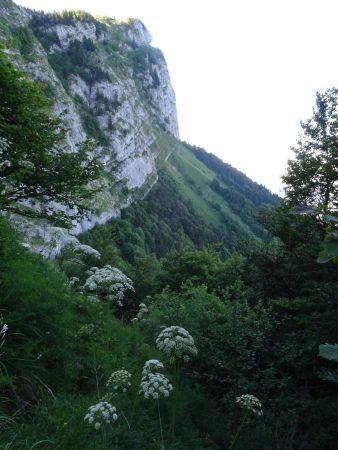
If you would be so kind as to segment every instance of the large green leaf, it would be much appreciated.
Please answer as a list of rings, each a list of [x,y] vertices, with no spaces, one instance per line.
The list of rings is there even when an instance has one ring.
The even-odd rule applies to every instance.
[[[333,259],[335,263],[338,256],[338,240],[337,236],[335,232],[333,232],[328,235],[322,243],[322,245],[323,251],[320,252],[318,256],[317,262],[321,263],[325,263]]]
[[[338,344],[332,344],[334,345],[328,344],[321,344],[323,345],[319,345],[319,356],[320,356],[326,359],[338,362]]]
[[[319,376],[322,380],[336,382],[334,383],[338,383],[338,372],[328,371],[324,371],[320,373]]]
[[[338,222],[338,218],[337,216],[329,215],[325,215],[324,218],[326,221],[337,222]]]

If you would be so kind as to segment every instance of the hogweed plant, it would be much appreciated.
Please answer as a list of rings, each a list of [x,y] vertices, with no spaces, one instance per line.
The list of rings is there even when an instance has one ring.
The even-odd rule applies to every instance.
[[[116,412],[116,407],[111,405],[109,402],[102,401],[98,403],[89,407],[87,413],[84,418],[84,421],[95,428],[95,430],[102,430],[103,436],[104,447],[107,448],[106,430],[106,426],[115,422],[118,420],[118,416]]]
[[[164,369],[164,367],[163,363],[155,359],[152,359],[145,362],[142,372],[142,377],[147,375],[147,374],[156,372]]]
[[[174,365],[174,378],[176,393],[179,389],[179,363],[188,363],[193,358],[197,356],[198,352],[193,338],[187,330],[179,326],[172,326],[165,328],[161,331],[156,340],[156,347],[168,357],[170,364]],[[173,439],[175,434],[176,400],[176,395],[174,395],[173,402],[172,427],[172,431]]]
[[[193,339],[189,332],[183,328],[178,326],[172,326],[163,329],[160,333],[156,340],[156,344],[159,350],[163,352],[169,359],[169,363],[173,364],[177,361],[182,361],[186,363],[190,361],[193,358],[197,356],[198,352]]]
[[[109,403],[104,401],[103,401],[89,407],[87,413],[84,418],[84,421],[87,421],[91,425],[93,425],[96,430],[99,430],[104,424],[108,424],[113,422],[117,420],[118,416],[116,413],[116,408]]]
[[[157,372],[153,373],[149,372],[143,376],[140,385],[140,389],[139,393],[143,394],[144,398],[149,399],[153,399],[158,400],[161,396],[165,397],[169,397],[170,393],[173,389],[173,387],[170,383],[167,377],[162,374]]]
[[[256,397],[247,393],[236,398],[236,403],[244,410],[248,412],[258,416],[262,416],[263,414],[262,405],[259,399]]]
[[[3,344],[8,330],[8,326],[5,322],[4,324],[3,318],[4,317],[0,316],[0,349]]]
[[[144,318],[143,316],[149,312],[148,307],[144,304],[146,303],[140,303],[139,306],[139,310],[136,316],[136,317],[133,318],[132,317],[131,322],[135,323],[136,322],[140,322],[145,319]]]
[[[107,382],[106,386],[109,392],[105,397],[107,399],[118,398],[122,395],[127,393],[127,391],[132,387],[131,381],[132,374],[123,368],[122,369],[112,372]],[[120,404],[118,404],[119,409],[123,417],[127,424],[128,428],[130,428],[129,422]]]
[[[248,417],[251,415],[259,417],[263,416],[263,408],[262,404],[258,398],[250,394],[244,394],[236,398],[236,402],[239,406],[244,412],[243,418],[241,423],[237,430],[236,434],[233,438],[231,443],[229,447],[229,450],[233,448],[241,431],[247,422]]]
[[[75,339],[88,339],[94,335],[95,331],[95,326],[93,323],[89,323],[89,324],[82,325],[78,330],[76,334],[75,335]]]
[[[110,376],[106,385],[110,392],[115,395],[116,394],[120,392],[125,393],[126,393],[129,388],[131,387],[131,373],[126,370],[123,367],[122,369],[112,372]]]
[[[8,330],[8,326],[5,322],[4,324],[3,318],[4,317],[0,316],[0,374],[1,376],[2,372],[6,373],[6,367],[1,360],[2,353],[1,352],[1,348],[3,347],[5,339]]]
[[[4,317],[0,316],[0,351],[4,344],[5,338],[8,330],[8,326],[5,322],[4,324],[3,318]],[[1,352],[0,355],[1,357]]]
[[[164,449],[164,443],[162,422],[161,417],[159,400],[161,396],[166,398],[169,397],[170,393],[173,389],[173,387],[170,382],[169,379],[159,372],[154,372],[157,370],[162,370],[164,367],[162,363],[157,360],[154,359],[146,361],[144,365],[142,373],[142,378],[141,380],[139,394],[143,395],[146,400],[151,399],[156,400],[157,404],[158,417],[159,421],[161,438],[162,445],[162,449]]]
[[[87,271],[88,277],[83,287],[84,292],[96,295],[111,302],[115,303],[119,306],[122,306],[122,302],[126,291],[134,291],[132,280],[126,276],[123,272],[116,268],[109,265],[107,265],[102,268],[93,267]]]

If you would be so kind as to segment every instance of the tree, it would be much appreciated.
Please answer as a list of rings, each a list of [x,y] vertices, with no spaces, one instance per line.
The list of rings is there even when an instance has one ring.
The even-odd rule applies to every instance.
[[[92,153],[93,147],[91,141],[86,141],[78,147],[77,152],[70,152],[65,145],[64,140],[67,131],[60,118],[52,117],[49,111],[51,106],[41,90],[41,88],[28,79],[9,62],[0,47],[0,210],[40,217],[61,218],[64,223],[84,213],[87,208],[83,202],[84,198],[92,196],[94,191],[88,188],[88,182],[98,177],[100,172],[100,165]]]
[[[293,206],[303,204],[315,207],[322,206],[325,210],[335,208],[337,203],[338,185],[338,88],[331,88],[325,91],[316,93],[316,101],[312,117],[305,122],[301,122],[302,132],[296,147],[292,148],[295,154],[295,159],[288,161],[287,174],[282,177],[285,184],[286,201]]]

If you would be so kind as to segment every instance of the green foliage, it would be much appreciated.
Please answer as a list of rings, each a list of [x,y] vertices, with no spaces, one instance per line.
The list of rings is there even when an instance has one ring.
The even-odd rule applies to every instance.
[[[48,205],[48,201],[53,200],[71,208],[77,205],[78,210],[74,212],[75,216],[83,212],[85,207],[82,201],[84,197],[92,196],[94,192],[85,187],[88,181],[98,177],[100,172],[100,166],[94,157],[89,156],[93,145],[88,141],[82,144],[75,153],[70,153],[63,145],[66,132],[60,119],[51,117],[48,111],[50,106],[39,87],[24,77],[22,73],[17,71],[0,50],[0,94],[2,101],[0,107],[0,132],[2,137],[0,160],[0,183],[1,187],[0,204],[2,210],[16,212],[27,215],[59,217],[64,221],[69,220],[64,214],[60,214]],[[22,205],[22,201],[31,201],[37,199],[38,207],[33,210],[26,208]]]
[[[196,382],[201,384],[218,397],[228,395],[229,399],[242,390],[254,389],[255,383],[254,379],[258,374],[258,361],[262,361],[269,348],[269,336],[274,325],[268,309],[259,304],[250,308],[245,301],[232,301],[230,297],[226,298],[220,298],[212,294],[208,294],[206,287],[194,287],[187,283],[180,292],[164,291],[153,298],[150,315],[148,322],[156,321],[158,327],[174,323],[187,329],[193,336],[199,352],[198,358],[193,364],[193,376]]]
[[[336,168],[338,164],[338,142],[337,138],[338,122],[338,112],[337,108],[338,96],[338,88],[330,88],[325,91],[316,93],[316,103],[314,108],[312,117],[305,122],[301,122],[302,134],[296,147],[292,148],[295,155],[295,159],[289,161],[286,175],[282,178],[285,184],[286,199],[292,205],[305,204],[332,208],[335,204],[338,192],[338,180]]]
[[[214,190],[226,201],[231,208],[234,213],[242,219],[242,221],[250,227],[256,235],[262,238],[266,238],[267,236],[266,230],[257,222],[257,207],[239,191],[237,187],[229,187],[223,188],[216,177],[210,184],[210,187]]]
[[[102,69],[99,62],[96,58],[95,51],[95,47],[93,43],[90,39],[86,38],[82,41],[75,40],[71,42],[65,52],[56,52],[48,55],[49,62],[62,82],[66,89],[68,89],[68,79],[71,74],[79,76],[91,86],[94,82],[105,81],[110,81],[110,75]]]
[[[1,357],[1,371],[5,366],[8,379],[0,378],[1,411],[5,419],[6,426],[2,428],[1,444],[11,444],[12,449],[30,448],[39,442],[46,448],[64,448],[81,449],[85,438],[87,449],[104,449],[112,445],[133,449],[142,448],[152,450],[160,441],[156,405],[138,396],[138,385],[143,364],[148,359],[159,356],[152,338],[145,342],[146,336],[137,326],[124,324],[113,316],[106,303],[92,302],[84,296],[73,293],[65,284],[65,280],[52,263],[44,261],[40,256],[30,254],[18,241],[14,233],[5,220],[0,219],[0,309],[9,327]],[[118,426],[107,429],[105,438],[82,420],[88,408],[107,393],[106,383],[111,372],[124,366],[132,375],[132,388],[130,393],[113,399],[120,417]],[[180,391],[178,420],[182,421],[172,444],[174,448],[194,448],[204,450],[214,447],[201,436],[197,424],[201,423],[201,417],[191,413],[202,400],[200,394],[194,395],[188,386]],[[161,404],[164,438],[170,449],[171,441],[171,399]],[[213,406],[212,400],[209,406],[205,404],[206,412]]]
[[[81,41],[75,40],[70,43],[66,51],[62,52],[55,52],[48,55],[49,62],[58,76],[66,90],[69,91],[69,75],[79,76],[91,87],[94,83],[102,81],[110,81],[110,77],[108,73],[102,69],[96,55],[96,48],[92,40],[85,38]],[[101,129],[97,120],[90,109],[89,105],[84,102],[82,98],[76,95],[75,100],[78,107],[83,126],[88,136],[94,139],[100,144],[106,146],[108,145],[108,139]],[[45,36],[45,32],[41,35]],[[118,102],[115,107],[119,105]],[[109,104],[108,107],[113,106]]]
[[[141,287],[136,300],[144,300],[150,311],[138,324],[128,325],[114,318],[106,304],[93,303],[61,286],[64,281],[54,267],[28,253],[15,240],[7,224],[2,239],[1,270],[5,283],[0,285],[5,298],[0,308],[11,330],[3,347],[7,378],[1,386],[4,398],[12,398],[12,388],[25,400],[27,413],[23,419],[18,415],[19,424],[6,427],[7,442],[16,432],[16,448],[24,448],[45,439],[50,447],[80,448],[79,431],[88,448],[104,449],[107,445],[98,434],[83,424],[83,416],[89,405],[95,403],[97,386],[101,397],[106,393],[105,383],[111,371],[125,367],[137,381],[144,361],[150,358],[160,358],[153,344],[162,326],[178,325],[186,328],[193,337],[199,353],[198,358],[177,371],[179,395],[161,406],[165,445],[169,448],[228,448],[243,418],[235,403],[236,396],[248,393],[258,396],[263,405],[264,414],[261,419],[249,418],[236,440],[236,449],[286,448],[331,449],[336,441],[337,399],[333,386],[323,380],[335,380],[335,371],[324,372],[316,355],[320,342],[332,342],[336,336],[337,295],[336,288],[336,272],[315,263],[316,245],[302,262],[298,252],[305,248],[299,232],[295,247],[287,249],[279,239],[268,243],[252,243],[246,247],[246,257],[235,254],[223,261],[215,252],[186,250],[168,255],[162,263],[144,250],[124,265],[135,277],[133,285]],[[125,448],[153,448],[160,443],[156,409],[143,400],[128,395],[115,406],[122,408],[131,426],[121,421],[120,427],[107,430],[107,442]],[[91,243],[101,243],[103,252],[100,264],[123,262],[116,241],[119,231],[115,221],[108,227],[99,227],[91,236]],[[35,397],[27,399],[20,389],[20,372],[31,378],[36,374],[57,398],[49,400],[48,390],[40,383],[32,383],[34,395],[44,400],[35,407]],[[13,348],[12,331],[20,324],[21,347]],[[176,431],[173,440],[171,426],[173,404],[176,412]],[[135,299],[126,305],[125,318],[135,309]],[[132,236],[133,226],[123,218],[121,228],[129,228],[127,236]],[[18,353],[30,356],[17,363],[9,357]],[[33,329],[40,321],[44,322],[41,336]],[[63,264],[75,258],[73,253],[63,255]],[[142,249],[141,229],[135,242]],[[43,355],[39,360],[33,357],[43,347]],[[34,314],[39,319],[29,332]],[[6,399],[5,411],[8,416],[11,409]],[[94,261],[84,261],[83,271]],[[175,380],[175,373],[168,372],[169,379]],[[277,292],[284,292],[284,296],[276,297]],[[104,246],[110,239],[110,249]],[[129,416],[129,411],[134,411],[134,418]]]
[[[279,199],[277,195],[273,194],[265,187],[254,182],[241,172],[221,160],[214,155],[205,151],[204,149],[184,143],[185,146],[191,150],[198,159],[202,161],[205,165],[216,173],[219,177],[229,188],[231,193],[237,196],[237,199],[233,199],[234,203],[245,200],[250,203],[258,207],[262,206],[266,204],[278,205]],[[230,192],[228,195],[230,201]]]
[[[34,47],[34,35],[29,27],[24,26],[18,28],[13,32],[12,39],[12,45],[18,48],[22,56],[27,59],[31,58]]]
[[[210,164],[209,157],[200,159],[191,146],[182,143],[177,150],[169,159],[166,168],[176,185],[182,200],[200,215],[211,229],[216,229],[218,236],[218,241],[224,245],[223,252],[228,253],[236,249],[238,239],[244,237],[252,239],[258,237],[268,239],[269,235],[258,223],[256,218],[258,210],[262,203],[256,206],[246,194],[246,190],[253,193],[259,186],[240,173],[244,181],[247,180],[247,189],[240,190],[240,183],[233,181],[236,171],[229,166],[229,171],[225,164],[216,158],[216,165]],[[226,194],[231,187],[231,191],[235,190],[239,193],[235,199],[230,201]],[[274,197],[265,189],[260,187],[265,193],[269,204],[273,203]],[[201,155],[210,155],[201,149]]]
[[[319,356],[321,356],[323,358],[333,361],[338,362],[338,344],[331,345],[329,344],[323,344],[319,346]]]
[[[336,263],[338,262],[338,235],[336,231],[332,231],[326,235],[326,237],[322,244],[323,249],[320,253],[318,258],[318,262],[323,263],[325,263],[329,261]]]
[[[149,70],[151,66],[155,65],[164,60],[163,54],[159,49],[144,45],[137,47],[134,51],[130,52],[129,57],[132,62],[134,73],[136,75],[145,73]],[[158,77],[152,73],[153,81],[153,87],[157,87]]]
[[[70,292],[64,285],[64,280],[51,265],[46,263],[39,258],[28,253],[17,241],[13,232],[5,221],[1,218],[0,225],[0,260],[1,268],[0,285],[1,291],[0,308],[9,327],[9,332],[4,354],[1,359],[13,381],[9,389],[15,394],[10,395],[11,403],[20,400],[27,404],[37,400],[42,391],[47,392],[49,383],[61,384],[65,390],[68,386],[55,373],[54,369],[64,364],[64,354],[62,348],[69,347],[69,336],[66,332],[69,321],[69,315],[64,314],[70,298]],[[5,386],[5,394],[9,388]]]
[[[99,250],[105,261],[105,254],[109,258],[114,249],[125,260],[133,264],[136,257],[140,257],[154,253],[158,258],[166,255],[170,250],[181,249],[185,246],[201,248],[208,244],[222,242],[221,234],[217,229],[207,225],[201,217],[182,199],[175,183],[166,172],[161,172],[157,183],[144,200],[136,203],[122,212],[121,219],[97,227],[84,236],[84,242]]]
[[[95,24],[97,37],[101,34],[106,30],[105,24],[95,19],[93,16],[86,12],[81,10],[75,11],[69,11],[65,10],[61,12],[46,13],[42,11],[34,11],[32,15],[31,23],[30,24],[34,31],[38,30],[42,34],[44,29],[56,25],[74,25],[77,21],[91,23]]]
[[[89,136],[97,142],[102,145],[107,146],[109,142],[107,137],[101,129],[97,119],[92,113],[86,104],[83,99],[76,95],[75,101],[79,109],[82,124],[88,136]]]
[[[334,215],[325,215],[324,219],[327,225],[326,229],[326,233],[323,241],[321,244],[322,249],[318,256],[317,261],[320,263],[326,263],[331,260],[334,264],[338,262],[338,238],[337,227],[338,217]]]
[[[161,276],[161,281],[164,286],[168,286],[173,290],[178,290],[187,282],[194,286],[203,285],[207,286],[208,290],[220,293],[236,282],[240,282],[245,265],[245,259],[239,255],[234,254],[228,258],[223,263],[217,253],[209,249],[205,249],[201,251],[191,250],[183,250],[180,252],[175,252],[169,253],[163,262],[163,272]]]

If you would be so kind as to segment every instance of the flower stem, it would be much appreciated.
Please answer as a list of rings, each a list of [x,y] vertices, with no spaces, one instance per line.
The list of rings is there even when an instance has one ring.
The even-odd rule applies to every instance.
[[[94,354],[94,369],[96,384],[97,394],[99,401],[100,399],[99,383],[98,380],[97,367],[96,354]]]
[[[129,422],[126,417],[121,407],[119,405],[119,410],[120,410],[122,415],[126,422],[129,429],[130,429],[130,425]]]
[[[175,435],[176,415],[176,411],[177,395],[179,388],[178,363],[177,359],[175,356],[174,369],[174,383],[173,400],[173,404],[172,423],[172,438],[174,442]]]
[[[160,427],[161,437],[162,446],[162,450],[166,449],[165,448],[164,445],[163,433],[161,417],[160,412],[159,399],[157,399],[158,414]]]
[[[103,443],[103,447],[106,448],[107,448],[107,436],[106,431],[104,423],[102,427]]]
[[[139,401],[139,396],[137,393],[134,398],[133,407],[132,405],[132,410],[130,418],[130,422],[133,424],[135,416],[135,413],[137,410],[138,405]]]
[[[243,420],[238,428],[237,432],[232,441],[228,449],[228,450],[232,450],[240,433],[246,421],[248,414],[246,413],[243,419]]]

